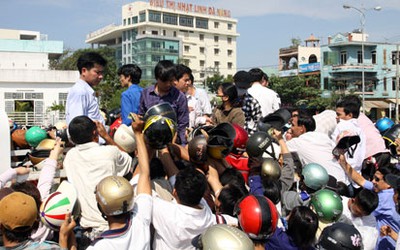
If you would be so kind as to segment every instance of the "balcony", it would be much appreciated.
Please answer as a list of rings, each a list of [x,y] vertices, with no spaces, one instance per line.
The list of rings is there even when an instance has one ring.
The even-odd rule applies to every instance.
[[[356,72],[361,72],[364,67],[365,72],[366,71],[370,71],[369,72],[375,71],[375,65],[369,64],[364,65],[357,63],[353,64],[353,63],[349,64],[344,64],[332,65],[332,69],[333,71],[337,71]]]

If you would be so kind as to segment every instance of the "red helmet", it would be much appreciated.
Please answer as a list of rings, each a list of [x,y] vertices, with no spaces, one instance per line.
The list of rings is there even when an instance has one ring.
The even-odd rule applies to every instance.
[[[273,202],[264,196],[260,196],[248,195],[240,201],[237,205],[235,209],[235,213],[238,219],[241,228],[244,232],[248,234],[251,239],[260,240],[265,240],[272,236],[276,229],[279,218],[278,212]]]
[[[237,150],[244,151],[246,150],[246,146],[249,136],[248,138],[248,134],[246,130],[237,124],[232,124],[235,130],[236,134],[235,138],[234,139],[234,143],[233,147],[237,149]]]

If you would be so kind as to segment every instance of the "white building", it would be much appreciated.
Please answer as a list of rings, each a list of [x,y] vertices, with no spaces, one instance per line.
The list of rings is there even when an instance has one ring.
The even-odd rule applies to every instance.
[[[122,6],[122,25],[110,25],[87,35],[86,43],[101,46],[111,46],[117,49],[117,60],[120,64],[135,63],[139,65],[143,71],[141,79],[154,79],[154,66],[161,60],[171,60],[177,63],[183,63],[190,67],[194,73],[195,81],[201,81],[217,72],[224,76],[233,75],[236,71],[236,60],[237,56],[236,39],[239,35],[236,30],[237,26],[237,20],[231,17],[230,11],[223,9],[181,2],[158,0],[151,0],[147,2],[135,2]]]
[[[46,36],[35,31],[0,29],[0,108],[6,111],[7,115],[19,124],[34,125],[42,125],[53,124],[59,120],[65,119],[62,112],[49,111],[50,107],[56,104],[64,105],[67,95],[67,91],[79,77],[78,71],[58,71],[49,69],[49,60],[61,56],[63,52],[63,41],[48,41]]]

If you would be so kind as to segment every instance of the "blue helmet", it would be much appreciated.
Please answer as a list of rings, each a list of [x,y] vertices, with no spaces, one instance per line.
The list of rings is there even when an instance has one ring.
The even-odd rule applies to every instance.
[[[394,123],[391,119],[387,117],[383,117],[383,118],[378,119],[376,123],[375,124],[376,127],[379,131],[382,134],[389,129],[394,125]]]

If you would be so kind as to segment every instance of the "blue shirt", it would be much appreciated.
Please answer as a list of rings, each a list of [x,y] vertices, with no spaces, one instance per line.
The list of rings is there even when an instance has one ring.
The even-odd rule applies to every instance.
[[[155,105],[160,103],[167,102],[171,104],[175,111],[177,116],[178,133],[178,137],[180,144],[184,145],[188,143],[187,142],[185,136],[185,132],[189,125],[189,112],[188,108],[187,99],[185,95],[177,89],[175,87],[171,87],[169,93],[163,96],[159,96],[155,91],[155,84],[144,89],[143,90],[140,99],[139,115],[144,115],[149,108]]]
[[[265,245],[265,249],[274,249],[279,250],[277,249],[288,250],[296,250],[300,249],[300,248],[296,246],[294,242],[292,240],[282,228],[277,228],[275,232]],[[308,249],[312,250],[314,248],[310,246]]]
[[[128,126],[130,126],[132,122],[132,120],[128,118],[128,115],[132,112],[136,114],[138,114],[139,110],[141,91],[144,89],[137,84],[132,84],[128,89],[121,94],[121,111],[122,123]]]
[[[397,233],[399,232],[400,224],[400,216],[397,212],[395,206],[394,200],[393,199],[394,191],[391,187],[391,189],[382,190],[377,193],[379,198],[378,207],[374,210],[372,214],[376,217],[377,225],[377,230],[380,231],[380,228],[384,225],[388,225]],[[396,242],[392,238],[387,236],[383,237],[379,236],[377,242],[376,249],[395,249]],[[363,187],[369,190],[373,190],[373,183],[369,181],[366,181]]]

